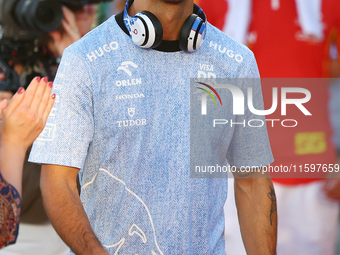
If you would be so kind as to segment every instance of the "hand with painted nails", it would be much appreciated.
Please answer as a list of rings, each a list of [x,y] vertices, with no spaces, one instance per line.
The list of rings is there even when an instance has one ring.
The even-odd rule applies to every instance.
[[[48,82],[47,77],[43,78],[37,77],[32,80],[26,91],[21,87],[15,95],[14,95],[8,107],[4,110],[2,115],[1,136],[1,143],[8,143],[22,147],[22,149],[26,151],[43,129],[50,111],[53,105],[55,95],[50,95],[52,88],[52,82]],[[1,111],[7,103],[3,103]]]
[[[3,100],[0,104],[0,117],[2,120],[0,131],[0,195],[6,199],[0,199],[2,203],[0,207],[0,242],[0,248],[7,245],[15,242],[18,232],[18,228],[20,217],[21,207],[22,175],[23,167],[26,151],[44,128],[47,118],[52,108],[55,98],[55,94],[50,95],[52,88],[52,82],[48,82],[47,78],[36,77],[30,84],[27,89],[21,88],[18,91],[12,98],[10,102]]]
[[[21,194],[21,184],[22,168],[26,151],[44,128],[47,118],[52,108],[55,98],[55,94],[50,95],[52,88],[52,82],[48,82],[47,76],[46,78],[35,77],[26,90],[24,88],[20,88],[16,94],[14,95],[9,104],[7,100],[5,100],[0,103],[0,117],[2,120],[0,131],[0,169],[1,173],[8,183],[12,184]]]

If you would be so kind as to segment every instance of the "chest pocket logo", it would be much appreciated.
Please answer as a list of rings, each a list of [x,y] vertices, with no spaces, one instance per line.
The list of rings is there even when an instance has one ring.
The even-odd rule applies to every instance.
[[[117,71],[123,70],[121,71],[123,71],[130,76],[132,76],[132,72],[131,71],[129,68],[130,67],[135,68],[135,69],[139,67],[134,63],[131,61],[124,61],[126,62],[122,62],[120,66],[118,67]]]

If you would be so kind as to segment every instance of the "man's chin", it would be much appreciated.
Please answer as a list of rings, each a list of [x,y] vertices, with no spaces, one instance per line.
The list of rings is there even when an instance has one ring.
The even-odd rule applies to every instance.
[[[160,0],[163,2],[169,4],[179,4],[184,2],[187,0]]]

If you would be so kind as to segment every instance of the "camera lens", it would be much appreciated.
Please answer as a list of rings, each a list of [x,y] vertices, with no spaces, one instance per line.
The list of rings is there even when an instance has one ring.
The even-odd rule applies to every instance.
[[[52,23],[55,17],[55,13],[54,13],[53,9],[49,8],[50,7],[44,8],[41,6],[39,6],[36,11],[36,18],[39,22],[44,23]]]
[[[22,27],[26,29],[43,32],[47,32],[55,30],[60,27],[63,15],[60,3],[54,0],[20,0],[17,5],[15,9],[15,14],[16,18]]]
[[[56,19],[57,18],[61,18],[56,14],[58,14],[54,8],[48,4],[40,3],[42,4],[39,4],[36,10],[36,14],[35,16],[37,21],[42,24],[53,24]]]

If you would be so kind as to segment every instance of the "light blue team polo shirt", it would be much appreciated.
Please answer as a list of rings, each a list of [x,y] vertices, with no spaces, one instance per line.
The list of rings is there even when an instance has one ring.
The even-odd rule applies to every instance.
[[[44,130],[34,144],[30,158],[32,162],[61,165],[80,168],[81,200],[95,234],[110,254],[205,254],[224,254],[224,217],[223,208],[227,195],[227,179],[200,179],[190,178],[190,78],[206,77],[246,78],[259,76],[257,66],[252,52],[208,23],[206,38],[201,48],[191,53],[181,51],[169,52],[151,49],[143,49],[135,46],[116,21],[114,16],[65,50],[54,84],[53,92],[58,95]],[[252,165],[266,165],[272,162],[272,156],[265,128],[237,132],[243,127],[235,127],[232,132],[225,131],[223,140],[228,162],[239,167],[252,160]],[[255,88],[256,100],[262,103],[261,87]]]

